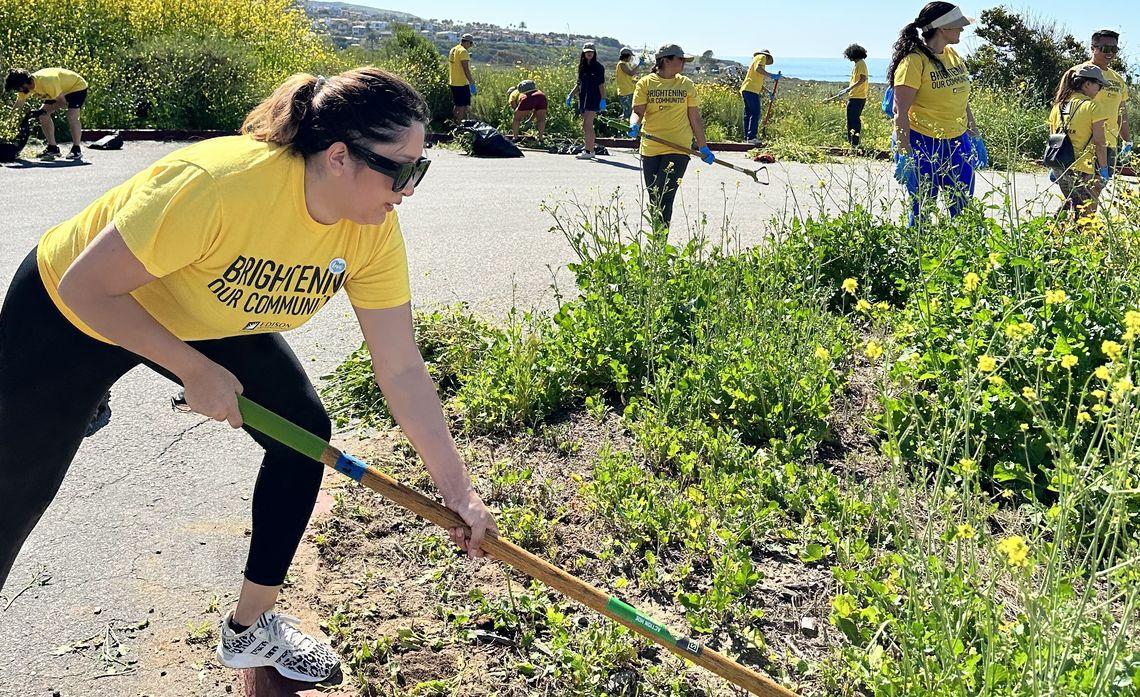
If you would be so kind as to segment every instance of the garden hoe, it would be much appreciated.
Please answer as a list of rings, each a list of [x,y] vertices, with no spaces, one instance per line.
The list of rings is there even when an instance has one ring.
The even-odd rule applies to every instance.
[[[765,167],[754,170],[737,165],[715,157],[713,162],[751,177],[757,184],[770,185],[770,178]],[[640,132],[640,137],[666,145],[673,148],[684,151],[699,157],[703,156],[699,150],[677,144],[643,131]],[[617,127],[625,124],[606,118],[600,118],[603,122],[612,127]],[[764,172],[766,179],[763,183],[759,181],[758,176],[759,172]]]
[[[717,674],[740,688],[764,697],[797,697],[794,693],[768,678],[689,638],[675,636],[666,628],[614,596],[610,596],[566,571],[535,556],[492,532],[488,532],[480,548],[488,555],[544,583],[555,590],[604,615],[676,654]],[[317,436],[238,394],[239,406],[245,425],[353,479],[413,513],[446,529],[468,527],[457,514],[439,503],[373,468],[354,456],[342,452]],[[189,411],[183,396],[179,394],[172,401],[175,409]]]

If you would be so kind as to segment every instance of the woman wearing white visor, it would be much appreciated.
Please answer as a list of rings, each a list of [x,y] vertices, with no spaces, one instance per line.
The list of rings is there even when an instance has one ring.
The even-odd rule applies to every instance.
[[[973,22],[956,6],[947,2],[931,2],[924,7],[916,19],[905,26],[895,44],[888,75],[894,90],[896,158],[896,178],[908,188],[912,206],[910,222],[913,226],[920,218],[924,204],[936,200],[939,192],[945,190],[950,198],[948,207],[951,216],[958,216],[974,193],[974,168],[987,166],[988,158],[969,104],[971,88],[966,62],[950,45],[960,43],[962,29]]]

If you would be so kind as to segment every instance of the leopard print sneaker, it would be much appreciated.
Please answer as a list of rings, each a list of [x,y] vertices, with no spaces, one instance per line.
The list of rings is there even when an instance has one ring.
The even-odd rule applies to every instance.
[[[239,634],[230,627],[231,612],[222,620],[217,655],[220,661],[228,667],[239,669],[262,667],[274,667],[283,677],[304,682],[321,682],[330,678],[340,666],[340,661],[336,653],[327,645],[301,632],[297,627],[299,620],[291,616],[269,611],[260,616],[254,624]]]

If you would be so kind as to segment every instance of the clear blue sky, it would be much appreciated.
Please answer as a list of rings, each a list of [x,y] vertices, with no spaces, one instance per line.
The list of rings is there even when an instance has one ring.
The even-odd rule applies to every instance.
[[[864,45],[872,57],[887,57],[900,28],[915,16],[925,1],[811,0],[796,2],[766,2],[727,0],[685,3],[635,0],[568,2],[521,2],[513,0],[347,0],[360,4],[413,13],[419,17],[490,22],[504,26],[525,21],[530,31],[557,31],[612,36],[634,46],[657,46],[667,41],[679,43],[689,54],[711,49],[719,56],[748,55],[765,47],[780,55],[800,57],[837,56],[852,41]],[[1075,2],[1071,0],[1034,0],[1030,14],[1053,20],[1083,41],[1097,28],[1108,27],[1121,31],[1125,55],[1140,63],[1140,13],[1135,0],[1099,0],[1095,2]],[[988,5],[961,5],[968,16],[976,16]],[[969,50],[978,40],[967,29],[962,46]],[[1029,3],[1009,3],[1008,7],[1025,13]]]

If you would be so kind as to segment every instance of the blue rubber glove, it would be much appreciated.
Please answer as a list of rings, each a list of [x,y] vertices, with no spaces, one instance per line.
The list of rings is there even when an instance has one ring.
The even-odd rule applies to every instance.
[[[638,123],[632,124],[628,132],[628,136],[631,138],[636,138],[639,136],[641,128],[641,124],[639,121]]]
[[[909,153],[897,153],[895,157],[896,165],[894,174],[894,178],[901,184],[906,186],[915,181],[917,177],[917,166],[914,155]]]
[[[772,76],[774,81],[778,81],[783,78],[782,71],[781,71],[773,75]]]
[[[979,169],[985,169],[989,167],[989,163],[988,152],[983,139],[980,133],[977,137],[970,136],[970,140],[975,160],[975,167]]]
[[[573,96],[572,94],[568,94],[565,101],[565,105],[569,108],[572,107],[573,103]]]
[[[1128,158],[1133,153],[1133,143],[1130,141],[1121,141],[1121,146],[1118,155],[1118,160],[1122,161]]]
[[[1107,183],[1111,177],[1111,171],[1108,166],[1104,166],[1099,169],[1099,174],[1103,182]]]
[[[1058,174],[1056,170],[1051,169],[1048,175],[1049,181],[1055,184],[1058,178]]]
[[[700,148],[699,151],[701,154],[701,159],[707,164],[713,164],[715,160],[715,157],[713,153],[707,145]]]
[[[472,83],[469,85],[470,91],[471,96],[476,96],[477,92],[476,84]]]
[[[599,111],[603,113],[606,109],[607,102],[605,98],[601,98],[599,105]]]

